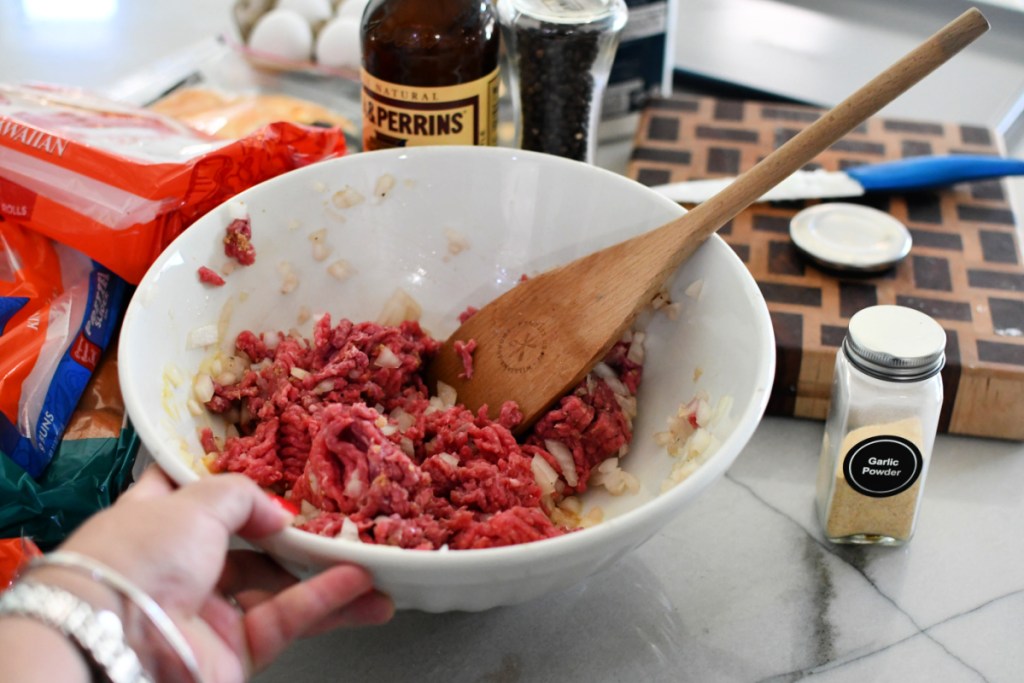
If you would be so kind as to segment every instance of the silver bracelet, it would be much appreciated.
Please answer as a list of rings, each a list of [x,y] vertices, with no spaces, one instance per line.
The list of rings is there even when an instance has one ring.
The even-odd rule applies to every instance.
[[[158,603],[145,592],[124,576],[99,561],[78,553],[67,551],[56,551],[33,559],[29,567],[53,566],[66,568],[84,573],[94,580],[112,589],[123,596],[138,608],[158,631],[180,660],[194,683],[202,683],[203,679],[194,653],[184,636],[173,621]]]
[[[79,597],[65,590],[46,584],[22,579],[0,595],[0,615],[15,615],[31,618],[55,629],[72,640],[93,664],[99,668],[112,683],[154,683],[143,667],[136,653],[126,642],[121,620],[112,612],[105,610],[98,611]]]

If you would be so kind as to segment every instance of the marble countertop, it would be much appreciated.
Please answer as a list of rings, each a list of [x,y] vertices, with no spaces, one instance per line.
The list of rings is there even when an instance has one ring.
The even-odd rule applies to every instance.
[[[814,514],[814,486],[822,425],[813,421],[767,418],[726,476],[636,552],[574,589],[526,604],[479,613],[401,613],[387,626],[327,634],[292,646],[258,681],[442,681],[494,683],[529,681],[796,681],[810,676],[823,681],[1020,681],[1024,667],[1024,443],[939,436],[926,482],[916,537],[904,548],[837,547],[824,541]],[[170,4],[85,0],[64,4],[96,15],[78,22],[45,18],[47,1],[0,2],[0,74],[3,81],[40,80],[100,88],[228,26],[230,0],[183,0]],[[1011,116],[1024,91],[1024,60],[1011,51],[1002,57],[987,51],[974,57],[1003,75],[985,86],[985,96],[957,105],[958,116],[1013,132],[1021,128]],[[747,4],[776,5],[827,18],[829,43],[818,50],[858,50],[867,30],[863,17],[851,17],[838,0],[820,3],[751,1]],[[679,36],[720,30],[742,0],[729,0],[717,5],[706,0],[680,0]],[[883,50],[910,40],[908,13],[925,2],[907,2],[882,33]],[[729,77],[742,55],[716,53],[702,63],[717,77]],[[708,46],[677,44],[677,65],[690,68]],[[931,103],[926,95],[905,105],[899,115],[929,117]],[[782,43],[754,36],[751,55]],[[779,88],[802,81],[788,70],[784,82],[762,84]],[[1017,137],[1009,151],[1022,157],[1024,146]],[[804,55],[808,78],[813,80],[814,60]]]
[[[821,425],[815,422],[768,418],[725,477],[636,552],[574,589],[526,604],[479,613],[431,614],[402,612],[387,626],[354,632],[337,632],[297,644],[258,679],[264,681],[459,681],[487,683],[530,681],[795,681],[811,676],[820,681],[1018,681],[1024,668],[1024,545],[1024,448],[1019,444],[942,436],[937,440],[914,539],[902,548],[870,548],[832,545],[823,539],[814,512],[813,498]]]

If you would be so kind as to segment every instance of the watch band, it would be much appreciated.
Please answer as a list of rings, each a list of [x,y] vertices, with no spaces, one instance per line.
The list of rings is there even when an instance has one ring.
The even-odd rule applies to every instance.
[[[112,612],[104,610],[96,611],[91,605],[72,593],[57,587],[22,579],[0,595],[0,615],[15,615],[32,618],[57,630],[74,642],[80,649],[106,676],[113,683],[154,683],[143,667],[136,653],[127,643],[120,618]]]

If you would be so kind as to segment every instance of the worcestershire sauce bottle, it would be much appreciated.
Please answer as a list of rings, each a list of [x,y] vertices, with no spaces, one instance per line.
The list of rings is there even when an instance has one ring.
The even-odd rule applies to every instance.
[[[418,145],[495,145],[497,140],[499,32],[491,0],[371,0],[364,11],[361,28],[362,66],[363,145],[365,150]]]

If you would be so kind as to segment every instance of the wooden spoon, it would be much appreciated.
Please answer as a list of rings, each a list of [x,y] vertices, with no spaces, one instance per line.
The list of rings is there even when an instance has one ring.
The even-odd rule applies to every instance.
[[[984,16],[972,7],[719,192],[684,215],[652,231],[591,254],[520,283],[478,311],[452,334],[427,370],[431,388],[438,379],[456,388],[459,402],[474,410],[485,404],[494,418],[505,400],[516,400],[524,416],[522,431],[585,376],[630,326],[639,310],[650,302],[671,275],[710,235],[776,185],[984,33],[990,27]],[[476,339],[472,379],[465,379],[462,359],[454,345]]]

